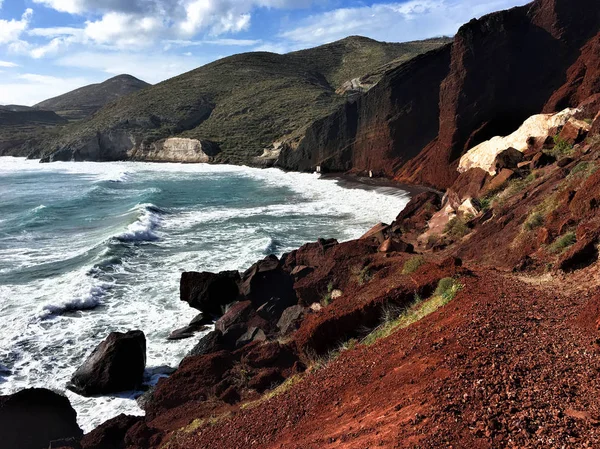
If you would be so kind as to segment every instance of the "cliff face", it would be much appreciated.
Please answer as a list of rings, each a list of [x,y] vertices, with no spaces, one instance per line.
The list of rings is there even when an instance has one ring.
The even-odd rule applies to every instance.
[[[308,130],[297,148],[284,147],[278,161],[280,167],[297,170],[311,170],[320,165],[325,170],[338,171],[354,170],[359,171],[371,170],[390,176],[399,164],[418,153],[437,133],[438,104],[440,83],[447,74],[451,44],[418,57],[386,74],[376,86],[355,101],[344,105],[331,115],[314,123]]]
[[[542,0],[526,6],[493,14],[467,24],[458,31],[453,47],[450,73],[442,84],[440,102],[439,136],[417,157],[398,172],[397,179],[402,181],[428,184],[443,188],[449,186],[456,177],[456,162],[467,150],[494,136],[511,134],[528,117],[541,111],[550,98],[565,82],[569,69],[581,54],[580,48],[597,33],[600,26],[600,15],[597,3],[592,0]],[[550,112],[570,106],[577,106],[577,100],[574,96],[545,109]]]
[[[469,149],[497,135],[506,135],[516,130],[524,120],[546,108],[547,113],[578,105],[579,100],[599,91],[598,80],[598,32],[600,28],[600,10],[595,0],[538,0],[529,5],[492,14],[464,25],[459,31],[452,46],[428,54],[386,75],[378,85],[353,104],[344,106],[328,118],[315,123],[309,130],[295,152],[290,149],[283,152],[279,162],[281,166],[294,169],[309,169],[318,164],[333,170],[375,171],[394,175],[398,181],[425,184],[441,188],[450,186],[457,176],[456,167],[458,159]]]

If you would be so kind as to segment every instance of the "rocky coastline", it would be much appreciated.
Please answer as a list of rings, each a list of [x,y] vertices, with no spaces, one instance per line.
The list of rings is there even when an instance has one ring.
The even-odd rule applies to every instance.
[[[600,11],[592,0],[536,0],[531,4],[475,20],[461,28],[454,42],[395,69],[361,98],[311,126],[299,146],[282,148],[283,167],[304,170],[317,166],[355,176],[370,173],[415,185],[410,202],[391,224],[379,223],[359,239],[346,242],[320,239],[279,257],[270,255],[243,272],[183,273],[179,297],[202,315],[173,335],[194,338],[194,331],[212,322],[215,329],[201,338],[176,370],[141,397],[145,417],[118,416],[82,437],[73,412],[59,395],[39,389],[0,398],[0,415],[34,410],[38,439],[32,439],[0,418],[0,434],[24,449],[56,448],[107,449],[274,448],[457,447],[489,448],[600,447],[600,333],[600,278],[598,271],[600,240]],[[107,393],[137,384],[142,356],[142,337],[137,332],[124,360],[137,360],[134,369],[123,362],[115,342],[129,337],[109,335],[74,376],[75,389],[86,394]],[[417,81],[431,63],[440,69]],[[124,383],[114,382],[134,372],[138,373]]]

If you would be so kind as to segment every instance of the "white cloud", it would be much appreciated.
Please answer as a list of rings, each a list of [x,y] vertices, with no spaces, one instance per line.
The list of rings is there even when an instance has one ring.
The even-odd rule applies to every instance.
[[[263,42],[259,39],[231,39],[224,38],[220,39],[200,40],[197,41],[187,40],[167,40],[163,42],[168,48],[174,47],[179,47],[202,46],[207,45],[230,46],[242,46],[240,47],[260,45]]]
[[[19,104],[31,106],[44,100],[67,92],[72,90],[99,81],[82,77],[56,77],[31,73],[27,73],[8,79],[3,78],[0,82],[0,104]]]
[[[84,31],[82,28],[66,27],[50,27],[46,28],[35,28],[28,30],[27,34],[31,36],[45,37],[50,38],[61,36],[83,36]]]
[[[0,67],[7,68],[11,68],[18,67],[18,64],[12,62],[4,61],[0,60]]]
[[[436,36],[455,34],[459,27],[472,18],[488,13],[514,6],[528,3],[531,0],[412,0],[402,3],[397,2],[350,8],[342,8],[311,16],[295,28],[281,33],[280,37],[305,46],[312,46],[334,41],[352,35],[364,35],[379,40],[397,42],[415,40]]]
[[[115,75],[127,73],[151,83],[155,83],[180,74],[196,68],[211,61],[209,58],[205,59],[160,53],[98,52],[87,51],[70,54],[56,60],[56,64],[67,67],[72,67],[103,72],[104,74]]]
[[[26,30],[28,26],[33,13],[32,9],[27,9],[22,16],[20,20],[10,19],[12,20],[0,20],[0,44],[6,44],[18,41],[22,33]]]

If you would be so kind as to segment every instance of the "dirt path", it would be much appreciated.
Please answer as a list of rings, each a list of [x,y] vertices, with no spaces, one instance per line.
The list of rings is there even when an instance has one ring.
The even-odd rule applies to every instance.
[[[307,375],[297,386],[257,408],[245,410],[231,418],[201,429],[180,442],[181,448],[356,448],[453,447],[457,448],[520,447],[551,448],[600,447],[600,427],[596,427],[600,412],[600,366],[595,327],[600,301],[590,302],[590,294],[567,296],[555,294],[546,284],[527,283],[510,275],[486,271],[463,279],[465,287],[452,303],[419,322],[369,347],[361,347],[345,352],[327,367]]]

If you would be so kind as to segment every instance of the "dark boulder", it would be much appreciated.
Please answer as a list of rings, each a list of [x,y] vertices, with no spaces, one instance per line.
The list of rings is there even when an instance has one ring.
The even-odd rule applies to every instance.
[[[232,303],[238,299],[239,293],[239,285],[240,277],[238,271],[226,271],[215,274],[207,272],[184,272],[181,277],[180,284],[180,299],[186,302],[192,307],[197,309],[209,315],[220,316],[227,305]]]
[[[143,417],[124,415],[126,414],[122,414],[102,424],[91,432],[87,434],[82,438],[81,442],[83,449],[125,449],[125,437],[130,428],[139,422],[143,421]]]
[[[281,263],[284,270],[291,272],[297,267],[308,267],[312,269],[320,266],[329,255],[330,250],[338,246],[338,241],[334,239],[321,239],[316,242],[306,244],[301,247],[300,248],[282,256]],[[296,272],[293,276],[297,276],[298,272]]]
[[[170,335],[166,338],[169,340],[178,340],[187,339],[193,337],[196,333],[204,331],[208,329],[208,326],[204,325],[188,325],[188,326],[172,331]]]
[[[222,332],[218,330],[215,330],[202,337],[196,345],[188,354],[188,356],[196,356],[203,355],[220,351],[224,349],[223,336]]]
[[[296,295],[293,287],[294,283],[293,277],[287,272],[281,268],[279,261],[276,256],[270,256],[256,263],[244,273],[241,286],[241,292],[245,297],[251,301],[255,308],[258,308],[267,302],[272,298],[278,298],[283,304],[290,305],[297,303]]]
[[[252,327],[247,330],[247,332],[242,335],[236,342],[236,348],[240,348],[246,345],[257,341],[262,342],[266,341],[267,337],[262,329],[256,327]]]
[[[89,396],[113,393],[137,389],[142,385],[146,360],[146,341],[143,331],[131,331],[126,333],[114,332],[98,345],[80,368],[74,373],[68,386],[69,389],[84,396]]]
[[[215,323],[215,329],[225,333],[227,329],[234,325],[247,323],[256,313],[251,301],[243,301],[235,304]]]
[[[53,441],[66,441],[71,439],[77,442],[83,434],[76,421],[77,416],[66,397],[46,389],[27,389],[9,396],[0,396],[0,447],[11,449],[37,449],[48,448]]]
[[[512,147],[500,152],[496,157],[494,162],[494,166],[497,172],[499,172],[503,169],[513,169],[517,168],[518,164],[523,161],[524,157],[523,153]]]
[[[307,310],[304,306],[296,305],[286,309],[281,316],[277,324],[281,334],[286,335],[298,329],[304,319]]]

